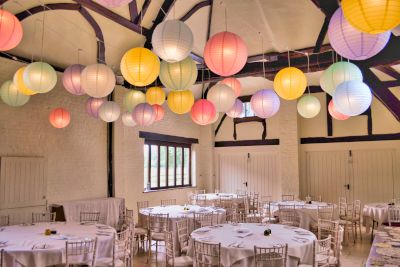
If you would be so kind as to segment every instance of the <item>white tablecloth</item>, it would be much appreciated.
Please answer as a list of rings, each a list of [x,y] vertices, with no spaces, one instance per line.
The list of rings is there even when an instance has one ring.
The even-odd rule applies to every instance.
[[[274,215],[278,215],[279,204],[280,205],[295,205],[296,207],[296,211],[298,214],[300,218],[300,228],[302,228],[308,230],[310,229],[310,223],[313,222],[317,222],[318,220],[318,207],[327,207],[328,205],[327,203],[323,202],[319,202],[313,201],[312,204],[307,204],[303,201],[287,201],[283,202],[271,202],[271,211]],[[334,220],[338,219],[337,205],[334,205],[334,209],[333,218]]]
[[[65,248],[66,240],[57,240],[58,234],[71,235],[71,241],[76,240],[82,240],[86,238],[92,239],[98,236],[97,252],[95,257],[111,257],[113,240],[112,239],[115,230],[111,228],[105,231],[110,232],[110,236],[96,235],[97,229],[96,225],[81,225],[77,223],[67,223],[59,222],[57,223],[39,223],[27,226],[17,225],[5,227],[3,231],[0,231],[0,241],[8,241],[7,246],[3,247],[5,254],[5,263],[4,267],[15,267],[19,266],[34,267],[42,267],[50,265],[55,265],[65,263]],[[57,229],[57,235],[44,236],[45,229]],[[44,249],[31,249],[34,245],[42,247],[45,243],[48,247]]]
[[[216,204],[222,196],[227,198],[231,197],[233,202],[237,202],[242,201],[242,197],[239,197],[239,199],[237,194],[225,193],[217,193],[219,194],[213,193],[208,193],[206,194],[199,194],[197,195],[193,194],[192,197],[192,202],[195,203],[196,203],[196,196],[205,196],[207,201],[207,204],[212,205],[216,205]]]
[[[313,256],[313,242],[316,238],[315,235],[310,232],[303,229],[275,224],[268,225],[272,232],[271,236],[263,236],[264,231],[267,227],[264,225],[244,223],[239,226],[235,226],[230,224],[224,224],[223,227],[214,228],[205,227],[201,229],[209,228],[210,231],[205,233],[199,233],[193,232],[190,236],[194,239],[203,238],[209,236],[212,238],[206,242],[215,243],[221,243],[221,261],[223,266],[254,266],[254,246],[270,247],[277,244],[288,244],[288,254],[289,258],[287,266],[294,267],[298,265],[298,263],[311,264]],[[239,227],[246,228],[252,232],[252,235],[243,238],[237,237],[235,229]],[[239,248],[230,247],[229,245],[235,242],[242,242],[243,247]],[[304,243],[295,238],[304,238],[308,240]],[[307,232],[309,235],[300,235],[296,232]],[[191,247],[188,252],[193,254],[193,248]]]
[[[379,227],[382,223],[388,222],[388,204],[386,203],[368,203],[370,204],[365,204],[363,210],[363,220],[364,224],[366,227],[366,231],[369,232],[373,221],[377,222]]]
[[[55,204],[64,206],[63,207],[65,218],[67,222],[80,222],[80,212],[100,212],[100,223],[112,226],[113,227],[117,227],[119,220],[120,212],[124,210],[124,199],[120,198],[100,198],[98,199],[92,199],[71,201],[59,202],[55,203]]]
[[[189,218],[189,233],[194,230],[194,213],[206,213],[213,212],[213,218],[215,224],[219,223],[223,223],[227,220],[225,219],[226,213],[224,209],[212,207],[202,207],[195,205],[188,205],[185,207],[189,208],[189,211],[185,211],[183,205],[172,205],[168,206],[158,206],[147,208],[141,209],[139,212],[139,225],[143,226],[147,226],[147,218],[149,214],[169,214],[169,229],[173,231],[176,247],[177,252],[179,251],[178,238],[176,227],[176,222],[184,218]]]

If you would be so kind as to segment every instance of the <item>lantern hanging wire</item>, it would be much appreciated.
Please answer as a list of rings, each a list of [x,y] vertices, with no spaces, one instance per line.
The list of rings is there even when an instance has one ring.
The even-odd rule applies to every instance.
[[[310,71],[310,58],[308,53],[305,53],[305,54],[307,58],[307,72],[309,75]],[[308,80],[307,82],[307,86],[308,94],[311,95],[310,90],[310,86]]]

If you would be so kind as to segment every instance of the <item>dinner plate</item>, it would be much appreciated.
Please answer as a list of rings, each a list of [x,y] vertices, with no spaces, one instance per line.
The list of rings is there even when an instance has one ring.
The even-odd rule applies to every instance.
[[[250,229],[246,228],[239,228],[235,229],[235,232],[240,233],[249,233],[250,231]]]

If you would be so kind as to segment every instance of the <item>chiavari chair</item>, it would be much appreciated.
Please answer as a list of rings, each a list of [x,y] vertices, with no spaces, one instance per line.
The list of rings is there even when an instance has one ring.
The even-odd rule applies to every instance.
[[[175,266],[179,267],[188,266],[193,266],[193,262],[192,258],[186,255],[176,257],[174,248],[175,248],[174,240],[172,232],[165,232],[164,235],[165,235],[164,239],[166,244],[165,246],[166,254],[166,265],[169,266]]]
[[[219,242],[218,244],[202,242],[200,241],[194,240],[194,258],[195,266],[204,267],[221,267],[221,245]]]
[[[389,207],[388,210],[388,220],[389,226],[395,226],[399,227],[400,225],[400,207]]]
[[[10,222],[9,217],[10,219],[9,215],[0,215],[0,227],[5,226],[9,226]]]
[[[296,206],[294,205],[278,205],[278,211],[279,223],[285,225],[297,227],[301,226],[300,225],[300,218],[297,212],[296,211]]]
[[[156,251],[156,259],[157,261],[158,247],[158,243],[161,242],[165,242],[165,237],[164,232],[169,231],[169,214],[149,214],[148,219],[148,243],[149,245],[148,260],[151,259],[151,251],[152,241],[155,241]]]
[[[327,238],[319,240],[314,240],[313,243],[313,260],[312,265],[305,264],[301,264],[297,267],[330,267],[329,262],[331,246],[331,238],[329,235]]]
[[[113,235],[113,239],[112,256],[108,257],[100,258],[96,259],[96,267],[111,267],[130,266],[132,259],[132,248],[131,243],[132,233],[132,229],[128,227],[124,230],[118,233]]]
[[[329,260],[330,266],[340,266],[340,262],[341,248],[342,238],[341,233],[343,233],[343,229],[341,229],[341,227],[338,221],[324,220],[320,219],[318,222],[318,232],[317,236],[318,240],[321,240],[325,239],[330,236],[331,238],[331,250],[332,248],[331,254],[333,254],[329,256]]]
[[[212,212],[209,212],[205,213],[194,213],[193,217],[194,219],[194,229],[196,229],[201,228],[206,226],[210,226],[214,225],[214,213]]]
[[[282,197],[282,201],[286,202],[287,201],[294,201],[294,195],[288,194],[284,194],[280,197]]]
[[[80,222],[83,223],[98,223],[100,219],[100,212],[80,212]]]
[[[189,222],[187,218],[186,218],[176,222],[176,229],[177,231],[179,244],[181,253],[186,254],[189,246],[189,225],[188,227]]]
[[[164,199],[166,200],[161,200],[161,206],[167,206],[176,205],[176,199]]]
[[[66,262],[65,266],[76,265],[85,265],[90,267],[94,267],[95,263],[97,244],[97,237],[91,240],[77,241],[66,241]],[[85,259],[82,262],[82,257]]]
[[[288,245],[286,244],[284,245],[276,245],[272,247],[262,247],[254,246],[254,250],[255,266],[258,267],[267,266],[280,267],[284,267],[286,266],[287,258],[287,251]]]
[[[55,222],[56,213],[44,212],[40,212],[42,213],[32,213],[32,223],[49,222]]]

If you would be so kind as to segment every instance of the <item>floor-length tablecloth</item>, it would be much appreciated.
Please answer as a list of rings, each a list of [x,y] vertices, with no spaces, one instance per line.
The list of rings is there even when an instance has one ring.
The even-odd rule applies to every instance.
[[[298,263],[311,264],[313,256],[313,242],[316,238],[314,234],[303,229],[276,224],[267,225],[272,232],[271,236],[264,236],[263,234],[267,226],[259,224],[253,224],[245,223],[237,225],[224,224],[223,227],[213,228],[207,227],[201,228],[198,232],[194,231],[191,235],[191,238],[196,240],[206,239],[206,237],[211,237],[205,242],[216,243],[221,243],[221,261],[223,266],[240,266],[245,267],[250,266],[254,266],[254,246],[270,247],[275,245],[284,244],[288,244],[288,254],[289,258],[287,267],[296,267]],[[239,227],[249,229],[252,234],[246,237],[240,238],[235,230]],[[229,246],[236,242],[241,242],[242,246],[239,248]],[[193,254],[193,245],[189,249],[189,254]],[[209,229],[208,232],[202,233],[202,229]]]
[[[363,210],[363,222],[366,227],[367,234],[370,230],[371,225],[372,227],[373,222],[377,222],[378,223],[378,227],[382,225],[384,223],[388,221],[388,203],[368,203],[370,204],[365,204]]]
[[[64,206],[63,207],[65,218],[67,222],[80,222],[80,212],[100,212],[100,223],[112,226],[113,227],[117,227],[120,218],[120,214],[124,209],[124,198],[100,198],[98,199],[91,199],[83,200],[67,201],[59,202],[55,203],[55,204]]]
[[[98,237],[96,258],[105,257],[111,257],[112,253],[113,237],[114,229],[110,227],[109,229],[98,229],[99,225],[81,225],[75,222],[69,223],[57,222],[59,223],[38,223],[34,225],[18,225],[3,227],[0,233],[0,241],[7,241],[7,245],[3,247],[5,255],[4,267],[41,267],[65,263],[65,248],[66,240],[61,238],[60,234],[68,236],[71,241],[78,240],[83,240],[87,238],[91,239]],[[45,229],[53,229],[57,230],[57,235],[48,236],[44,235]],[[98,231],[102,231],[107,232],[107,236],[103,234],[97,235]],[[45,248],[34,249],[34,246],[42,248],[45,244]]]

